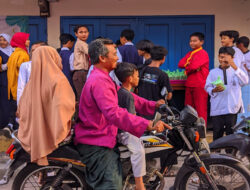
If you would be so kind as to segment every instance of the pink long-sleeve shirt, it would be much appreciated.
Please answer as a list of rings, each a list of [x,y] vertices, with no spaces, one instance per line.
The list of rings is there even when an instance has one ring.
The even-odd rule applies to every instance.
[[[93,71],[84,86],[80,100],[79,111],[79,115],[80,121],[76,124],[75,129],[75,138],[74,140],[75,144],[84,144],[100,146],[111,148],[115,146],[116,142],[116,138],[118,129],[119,128],[132,134],[139,137],[143,134],[149,124],[149,121],[145,119],[135,115],[128,113],[125,108],[119,108],[118,103],[117,88],[115,84],[110,77],[109,73],[94,67]],[[153,115],[155,110],[155,102],[146,100],[137,96],[138,95],[133,94],[136,111],[137,112],[144,115]]]

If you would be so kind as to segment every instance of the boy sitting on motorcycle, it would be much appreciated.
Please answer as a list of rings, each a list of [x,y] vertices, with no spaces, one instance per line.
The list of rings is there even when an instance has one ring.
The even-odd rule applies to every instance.
[[[136,111],[135,108],[133,95],[130,93],[134,88],[138,86],[139,80],[139,74],[136,66],[133,64],[125,62],[121,62],[123,63],[118,64],[116,70],[115,68],[115,73],[120,82],[122,82],[121,88],[117,91],[118,97],[118,105],[123,108],[126,108],[129,113],[136,115]],[[130,157],[132,166],[133,173],[135,178],[136,190],[145,190],[143,182],[143,177],[146,173],[146,167],[145,152],[141,139],[133,135],[128,132],[122,131],[118,131],[118,141],[127,147],[131,153]],[[164,104],[164,100],[160,100],[157,104]]]

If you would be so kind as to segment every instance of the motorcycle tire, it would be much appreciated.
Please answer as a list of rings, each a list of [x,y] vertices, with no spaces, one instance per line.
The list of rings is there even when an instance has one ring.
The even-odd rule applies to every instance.
[[[208,170],[217,167],[219,169],[213,171],[210,170],[210,173],[219,175],[219,174],[223,175],[222,178],[217,178],[213,177],[219,190],[237,189],[246,190],[250,190],[250,172],[240,163],[233,163],[229,161],[226,159],[221,159],[213,158],[215,159],[210,159],[204,160],[204,164],[205,164]],[[182,167],[179,172],[179,175],[177,175],[176,180],[178,180],[175,184],[175,190],[190,190],[188,189],[196,190],[194,189],[200,190],[211,189],[211,187],[199,177],[194,169],[193,169],[189,167]],[[238,177],[233,180],[242,179],[244,180],[244,184],[238,183],[234,181],[231,184],[228,182],[230,177],[226,177],[233,173],[231,172],[237,172]],[[189,187],[188,185],[189,181],[191,183]],[[235,184],[239,186],[234,188]],[[227,181],[222,181],[225,180]]]
[[[241,156],[240,152],[237,148],[233,147],[221,147],[223,148],[219,148],[215,149],[211,148],[211,152],[222,154],[225,154],[236,158],[240,160],[244,166],[250,170],[250,156],[247,155]]]
[[[49,190],[50,188],[49,184],[39,181],[40,179],[38,178],[43,178],[45,177],[40,177],[40,174],[44,175],[46,171],[45,181],[47,180],[46,178],[50,178],[48,170],[52,170],[50,172],[54,171],[51,169],[55,169],[59,170],[63,168],[62,166],[57,165],[39,166],[35,164],[31,163],[28,163],[17,175],[13,181],[12,190],[22,190],[26,188],[25,185],[27,181],[27,184],[30,180],[33,182],[30,182],[32,186],[31,190],[35,189],[39,188],[37,189]],[[83,190],[91,190],[91,188],[86,184],[84,175],[79,170],[72,168],[71,168],[69,172],[70,177],[76,180],[75,181],[75,182],[80,185],[80,189]],[[62,184],[62,186],[58,189],[65,190],[72,189],[66,184]],[[36,184],[35,182],[34,181],[37,180]],[[37,184],[38,186],[34,186]],[[56,177],[56,176],[57,175],[53,176]],[[41,184],[42,187],[40,187]]]

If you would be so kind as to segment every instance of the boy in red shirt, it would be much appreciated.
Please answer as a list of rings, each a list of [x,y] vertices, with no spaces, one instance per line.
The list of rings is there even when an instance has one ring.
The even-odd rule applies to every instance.
[[[204,34],[203,34],[199,32],[196,32],[190,35],[190,47],[193,49],[185,55],[185,57],[180,60],[178,64],[179,69],[180,68],[184,68],[187,76],[185,96],[185,105],[189,105],[193,107],[197,110],[199,117],[202,117],[207,123],[207,97],[208,97],[207,93],[204,89],[207,77],[209,73],[209,57],[207,53],[202,47],[204,43]]]

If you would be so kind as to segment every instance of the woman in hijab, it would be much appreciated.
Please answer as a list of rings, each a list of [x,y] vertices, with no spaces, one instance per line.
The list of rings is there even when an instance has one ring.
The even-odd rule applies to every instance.
[[[0,129],[1,129],[7,125],[9,121],[10,113],[10,109],[8,99],[8,92],[7,73],[7,62],[9,58],[13,51],[13,49],[10,45],[10,43],[11,37],[7,34],[0,34],[0,78]]]
[[[47,155],[54,151],[58,146],[58,144],[64,140],[70,132],[71,126],[71,119],[75,110],[75,95],[67,79],[62,71],[62,65],[60,56],[54,48],[47,46],[40,46],[32,53],[32,68],[30,78],[20,99],[17,112],[17,116],[19,117],[19,126],[18,137],[25,151],[29,153],[31,157],[31,162],[35,162],[39,165],[48,165]]]
[[[29,33],[18,32],[13,35],[10,44],[15,49],[14,51],[9,58],[7,65],[8,69],[7,71],[8,85],[8,97],[10,105],[11,112],[10,113],[8,128],[11,132],[12,129],[17,129],[18,125],[16,121],[16,117],[17,101],[16,103],[17,97],[17,88],[19,71],[21,64],[25,62],[29,61],[28,48],[30,43],[29,38]]]

